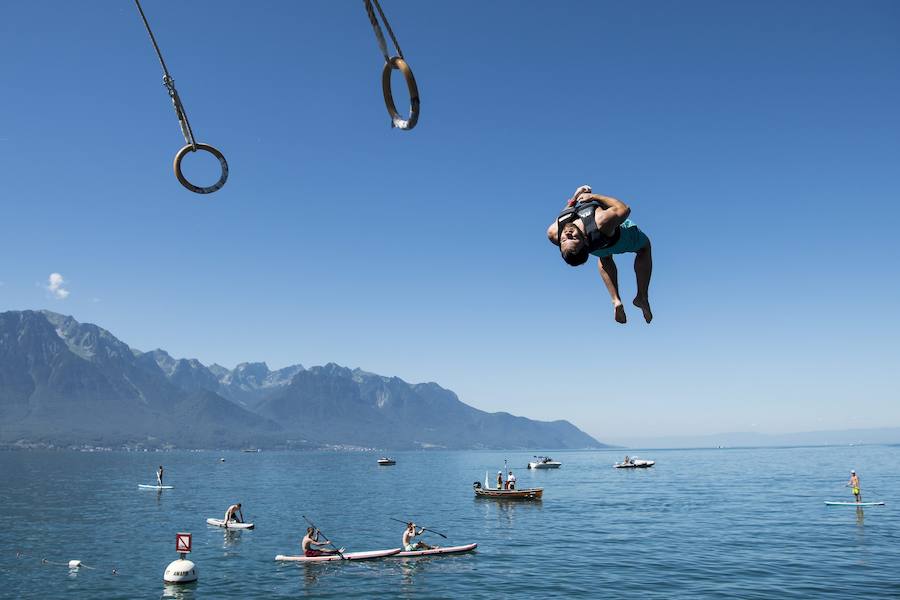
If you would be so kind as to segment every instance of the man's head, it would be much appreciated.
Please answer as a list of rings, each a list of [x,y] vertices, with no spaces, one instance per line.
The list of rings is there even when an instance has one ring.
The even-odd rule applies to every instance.
[[[313,527],[307,527],[307,531],[306,529],[307,535],[312,536],[314,532],[315,531]]]
[[[411,530],[415,528],[415,524],[412,522],[408,522],[407,525],[407,529],[409,529]]]
[[[851,475],[855,475],[856,474],[855,470],[851,470]]]
[[[560,250],[563,260],[571,266],[579,266],[583,264],[588,260],[589,250],[584,234],[574,223],[566,223],[560,233]]]
[[[514,473],[510,470],[508,474],[511,475]]]

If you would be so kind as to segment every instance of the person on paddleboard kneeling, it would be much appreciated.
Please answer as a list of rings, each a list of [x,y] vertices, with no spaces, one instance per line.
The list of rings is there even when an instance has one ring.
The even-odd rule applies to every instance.
[[[851,487],[857,503],[861,503],[861,497],[860,482],[855,470],[851,470],[851,475],[850,479],[847,484],[847,486]]]
[[[422,527],[417,531],[414,522],[408,522],[402,536],[402,546],[404,551],[429,550],[433,547],[421,541],[413,543],[413,538],[421,535],[425,531]]]
[[[652,257],[650,239],[634,223],[628,220],[631,210],[626,204],[612,197],[593,194],[590,186],[585,185],[578,188],[556,220],[547,230],[548,239],[560,248],[561,258],[571,266],[579,266],[587,262],[590,255],[598,257],[598,269],[613,302],[615,321],[624,324],[628,320],[619,293],[617,268],[613,258],[614,254],[635,253],[634,267],[637,283],[637,293],[632,304],[641,309],[646,322],[650,323],[653,317],[649,301],[649,287],[652,271]]]
[[[318,541],[319,531],[310,526],[306,529],[306,534],[301,542],[301,549],[305,556],[310,557],[338,554],[342,554],[344,548],[336,549],[321,549],[313,548],[313,546],[326,546],[331,544],[330,540]]]
[[[227,528],[229,522],[233,521],[237,523],[243,523],[244,519],[242,513],[241,503],[230,505],[226,511],[224,519],[224,526]]]

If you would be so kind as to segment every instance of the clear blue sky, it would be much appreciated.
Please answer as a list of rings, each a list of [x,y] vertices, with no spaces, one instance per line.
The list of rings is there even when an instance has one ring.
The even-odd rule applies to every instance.
[[[205,198],[182,190],[171,173],[171,158],[183,143],[155,55],[134,6],[128,2],[0,2],[0,61],[4,78],[0,115],[0,310],[47,308],[104,326],[132,346],[231,366],[260,359],[273,366],[335,362],[413,381],[437,381],[474,406],[540,418],[567,418],[604,441],[659,434],[734,431],[780,431],[900,425],[898,227],[900,212],[900,4],[893,2],[423,2],[384,0],[383,6],[417,77],[423,103],[419,126],[409,133],[390,129],[380,94],[381,57],[361,2],[145,1],[144,6],[199,139],[223,149],[233,170],[225,189]],[[628,326],[618,325],[594,265],[572,270],[543,235],[565,198],[583,183],[628,202],[654,246],[654,322],[648,327],[632,309]],[[619,259],[624,298],[635,293],[630,255]],[[68,296],[61,300],[46,289],[50,273],[61,273]],[[209,164],[189,156],[189,173],[211,180]]]

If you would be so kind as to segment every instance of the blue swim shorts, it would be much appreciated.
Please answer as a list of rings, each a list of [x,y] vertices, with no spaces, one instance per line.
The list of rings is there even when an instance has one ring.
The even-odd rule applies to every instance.
[[[650,243],[649,238],[640,230],[636,224],[627,219],[619,226],[620,232],[620,236],[618,241],[612,246],[591,252],[591,255],[602,258],[616,254],[632,252],[637,252]]]

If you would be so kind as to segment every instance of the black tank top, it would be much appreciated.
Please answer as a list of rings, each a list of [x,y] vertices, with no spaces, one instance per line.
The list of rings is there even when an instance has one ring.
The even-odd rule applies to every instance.
[[[588,244],[589,252],[607,248],[617,243],[620,237],[620,227],[616,228],[615,232],[612,236],[608,236],[600,231],[596,226],[595,215],[597,208],[602,208],[598,201],[589,201],[576,204],[563,210],[559,215],[557,221],[557,242],[560,246],[562,231],[565,225],[576,220],[581,220]]]

